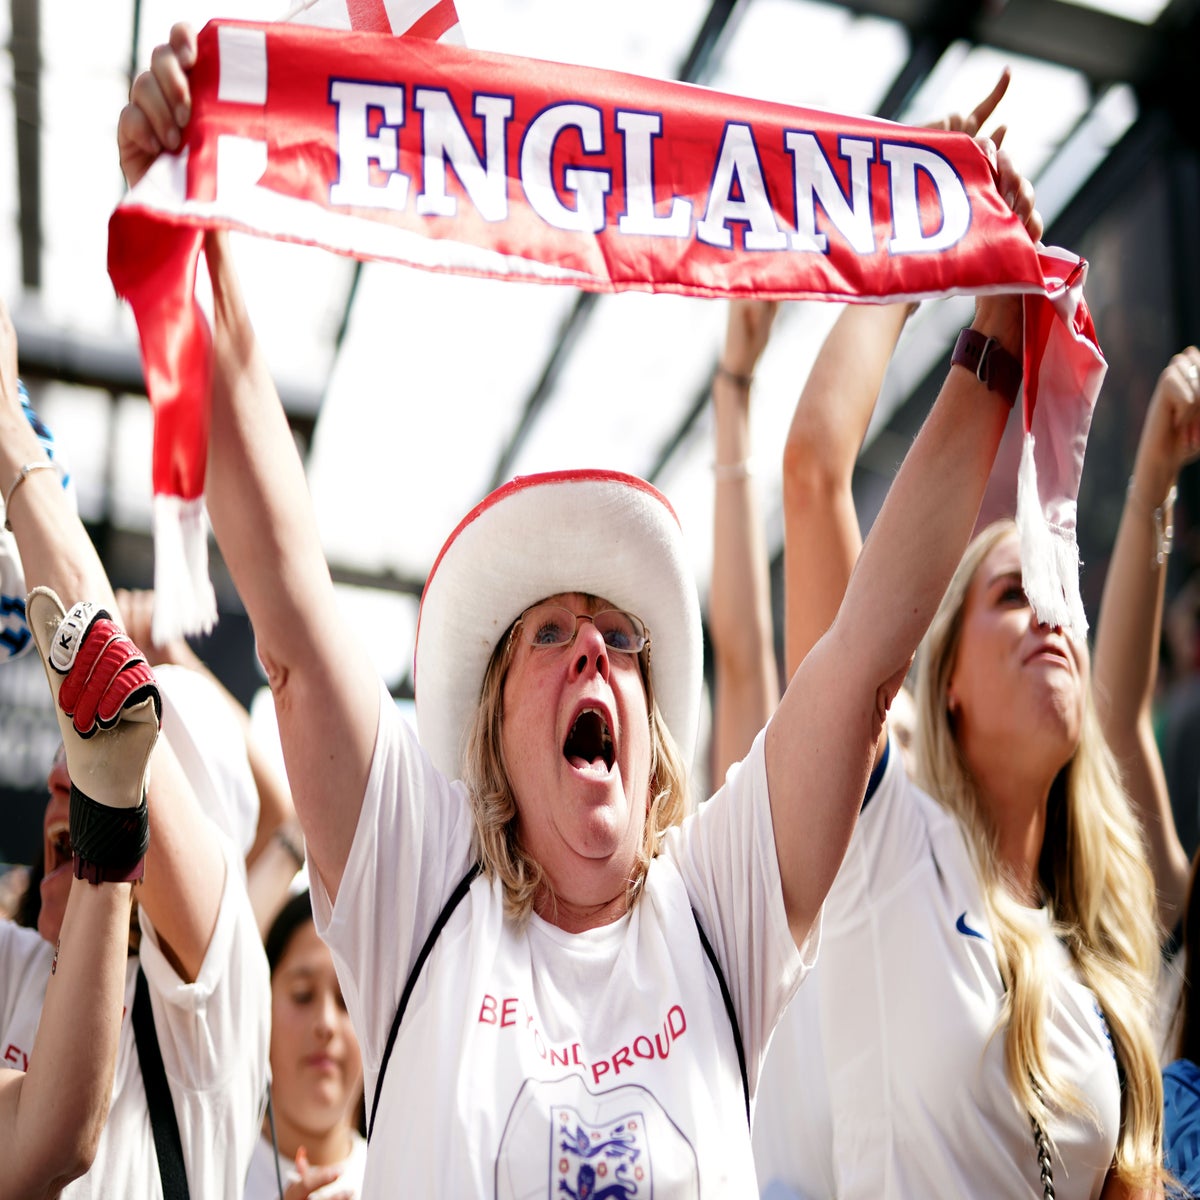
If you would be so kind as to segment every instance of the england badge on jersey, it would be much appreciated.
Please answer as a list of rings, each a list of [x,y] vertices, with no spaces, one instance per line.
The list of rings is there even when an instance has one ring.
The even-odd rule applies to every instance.
[[[644,1114],[637,1112],[623,1114],[617,1119],[597,1124],[588,1120],[577,1110],[564,1105],[554,1112],[555,1135],[559,1156],[554,1166],[558,1193],[573,1200],[589,1200],[603,1196],[618,1200],[629,1200],[642,1194],[642,1184],[647,1181],[649,1158]]]
[[[594,1094],[579,1075],[552,1080],[526,1080],[508,1117],[496,1162],[495,1200],[651,1200],[657,1194],[698,1194],[699,1179],[696,1152],[652,1092],[638,1085],[622,1085]]]

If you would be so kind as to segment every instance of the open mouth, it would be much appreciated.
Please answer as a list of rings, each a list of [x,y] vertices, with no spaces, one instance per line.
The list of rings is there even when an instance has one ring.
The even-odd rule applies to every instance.
[[[563,747],[563,754],[576,768],[596,770],[602,766],[605,773],[612,769],[615,755],[611,733],[605,716],[598,709],[584,709],[574,722]]]
[[[61,867],[73,863],[73,854],[67,822],[55,822],[46,830],[46,852],[45,875],[48,876]]]

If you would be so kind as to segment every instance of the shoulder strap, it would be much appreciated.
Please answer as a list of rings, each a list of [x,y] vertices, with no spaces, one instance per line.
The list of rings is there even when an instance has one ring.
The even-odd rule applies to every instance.
[[[693,915],[702,946],[716,976],[733,1035],[737,1054],[743,1089],[747,1121],[749,1125],[751,1112],[747,1070],[743,1042],[732,998],[721,968],[696,912],[693,907]]]
[[[137,972],[132,1022],[158,1162],[164,1200],[188,1200],[189,1194],[179,1129],[159,1046],[147,982],[140,965]]]
[[[416,983],[424,965],[446,923],[466,895],[471,885],[482,869],[476,862],[459,883],[441,910],[415,961],[405,984],[386,1042],[376,1082],[367,1134],[368,1143],[371,1138],[385,1074],[401,1023]]]
[[[444,905],[417,957],[405,985],[389,1032],[376,1082],[367,1136],[369,1142],[372,1134],[386,1070],[411,995],[425,962],[445,925],[464,897],[481,870],[477,862],[468,871]],[[696,913],[693,908],[693,915],[702,946],[716,976],[733,1034],[742,1082],[747,1120],[750,1121],[750,1096],[743,1043],[731,995],[718,961]]]

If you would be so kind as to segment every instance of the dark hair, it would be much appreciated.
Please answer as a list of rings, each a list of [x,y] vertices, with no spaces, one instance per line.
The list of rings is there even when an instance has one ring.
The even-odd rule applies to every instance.
[[[313,921],[310,892],[306,889],[290,898],[277,913],[268,930],[264,942],[266,955],[272,977],[297,930],[306,923]],[[365,1097],[361,1087],[352,1120],[352,1124],[362,1136],[366,1136]]]
[[[18,900],[13,913],[13,921],[20,926],[33,929],[37,928],[41,905],[40,885],[44,876],[44,857],[40,853],[36,862],[29,866],[25,887]]]
[[[304,924],[313,921],[310,893],[305,889],[290,898],[279,911],[272,922],[264,941],[265,949],[271,975],[273,976],[276,969],[297,929]]]

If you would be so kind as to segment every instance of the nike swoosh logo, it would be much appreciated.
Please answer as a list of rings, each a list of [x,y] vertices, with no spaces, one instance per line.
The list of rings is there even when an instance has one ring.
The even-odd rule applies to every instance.
[[[966,920],[967,914],[965,910],[958,918],[956,922],[956,927],[957,931],[966,936],[978,938],[981,940],[988,940],[985,935],[967,925]]]

